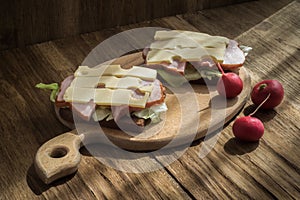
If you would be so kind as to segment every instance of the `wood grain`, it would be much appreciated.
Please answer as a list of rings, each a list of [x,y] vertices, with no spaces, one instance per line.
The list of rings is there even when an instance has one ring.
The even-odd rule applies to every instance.
[[[193,0],[182,1],[178,0],[169,1],[165,0],[161,1],[156,0],[152,1],[140,0],[112,0],[108,1],[102,0],[66,0],[62,1],[58,0],[47,0],[42,2],[38,0],[24,0],[18,1],[15,0],[11,1],[2,1],[0,9],[0,50],[8,49],[46,41],[80,34],[132,23],[135,23],[156,18],[196,11],[198,10],[247,1],[248,0],[225,0],[211,1],[203,0],[199,1]]]
[[[177,177],[186,188],[192,188],[190,191],[195,198],[201,198],[203,194],[219,199],[230,198],[243,198],[266,199],[277,198],[282,199],[299,197],[300,176],[299,173],[299,160],[298,153],[300,125],[299,106],[299,101],[295,83],[299,81],[299,44],[296,38],[299,34],[299,24],[297,24],[299,17],[296,11],[299,7],[299,2],[292,3],[261,23],[244,33],[236,39],[245,44],[252,46],[254,49],[250,54],[245,65],[250,72],[253,79],[252,84],[263,79],[272,78],[281,81],[285,88],[286,98],[284,103],[273,111],[261,111],[255,115],[264,122],[265,128],[265,133],[263,139],[258,143],[247,144],[236,141],[232,136],[231,125],[222,131],[217,144],[210,154],[204,159],[199,159],[199,153],[201,146],[195,146],[190,149],[177,161],[168,167],[172,174],[177,174]],[[245,114],[249,114],[255,108],[249,100],[247,107],[244,109]],[[195,185],[200,185],[205,188],[203,192],[193,187]],[[287,73],[281,74],[281,68],[291,72],[291,76]],[[282,34],[282,30],[289,30],[289,34]],[[286,42],[280,45],[277,40]],[[289,98],[289,93],[296,95]],[[199,177],[192,180],[188,177]],[[288,63],[288,66],[279,66]],[[285,62],[287,57],[290,62]]]
[[[298,199],[300,195],[299,144],[300,125],[298,88],[299,78],[299,18],[298,14],[299,2],[286,0],[272,1],[251,1],[246,4],[208,10],[189,15],[174,16],[88,34],[11,50],[0,52],[0,98],[1,102],[0,113],[0,199],[113,199],[117,198],[128,199],[190,199],[232,199]],[[202,141],[195,142],[181,158],[169,166],[158,171],[140,174],[120,172],[102,164],[83,149],[81,165],[77,173],[48,186],[39,181],[32,167],[34,155],[39,146],[48,140],[68,130],[56,119],[53,108],[46,92],[38,90],[33,87],[37,82],[58,82],[74,71],[92,49],[109,36],[124,30],[145,26],[157,26],[176,29],[197,30],[219,35],[232,36],[242,43],[254,47],[249,55],[245,66],[252,76],[252,83],[267,78],[275,78],[284,83],[286,94],[283,104],[274,110],[265,112],[261,111],[256,114],[265,124],[265,134],[259,143],[240,143],[234,139],[231,130],[232,122],[223,130],[215,147],[205,158],[200,159],[198,155],[203,143]],[[249,100],[241,115],[249,114],[254,108]],[[216,16],[214,12],[221,12],[223,16],[230,16],[230,23],[223,17]],[[108,153],[112,149],[100,147]],[[245,11],[240,14],[239,9]]]

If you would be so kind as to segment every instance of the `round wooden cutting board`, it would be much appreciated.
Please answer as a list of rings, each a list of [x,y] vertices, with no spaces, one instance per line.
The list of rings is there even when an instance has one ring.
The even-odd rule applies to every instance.
[[[251,81],[250,77],[245,68],[241,67],[238,73],[243,81],[244,85],[243,91],[238,97],[227,100],[219,96],[214,86],[209,86],[209,88],[204,84],[192,84],[182,89],[173,89],[167,86],[167,95],[165,101],[169,110],[162,116],[162,120],[159,124],[148,125],[142,133],[136,134],[128,134],[120,130],[101,127],[105,135],[103,135],[96,140],[91,136],[91,140],[86,135],[84,144],[98,142],[107,144],[108,141],[121,148],[136,151],[149,151],[158,149],[164,147],[172,147],[192,142],[209,134],[224,126],[224,124],[233,118],[246,102],[250,93]],[[134,65],[138,66],[144,63],[141,53],[136,53],[127,55],[114,60],[111,64],[119,64],[124,68],[129,68]],[[84,134],[91,135],[95,128],[82,124],[76,123],[77,130],[71,131],[77,134]]]

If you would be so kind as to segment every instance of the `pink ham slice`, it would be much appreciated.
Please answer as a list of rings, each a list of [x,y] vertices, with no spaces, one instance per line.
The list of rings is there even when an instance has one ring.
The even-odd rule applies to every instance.
[[[150,50],[150,46],[147,46],[143,49],[142,54],[143,59],[147,60],[146,59],[147,55]]]
[[[157,79],[156,79],[153,84],[154,84],[153,89],[147,101],[146,106],[147,107],[149,107],[155,104],[157,104],[162,103],[162,102],[164,99],[164,91],[162,91],[163,89],[161,82]]]
[[[81,118],[87,121],[89,121],[95,109],[96,105],[93,101],[88,102],[90,103],[71,103],[72,111],[73,111],[78,114]]]
[[[245,61],[245,57],[244,53],[239,47],[237,42],[233,40],[230,40],[228,45],[225,51],[223,63],[221,63],[221,66],[225,69],[232,69],[237,68],[242,66]]]
[[[64,102],[63,96],[64,96],[66,90],[70,85],[74,78],[74,76],[72,75],[70,76],[69,76],[63,80],[61,84],[59,94],[58,92],[57,99],[55,99],[59,102]]]
[[[215,63],[211,57],[206,57],[204,58],[203,58],[199,61],[193,61],[189,62],[193,67],[197,69],[201,69],[205,68],[212,69],[214,68],[217,69],[217,67]]]
[[[179,73],[183,75],[184,73],[185,68],[186,66],[186,62],[182,62],[175,60],[171,63],[167,63],[163,62],[158,64],[145,64],[144,66],[148,68],[157,69],[165,69],[171,72],[175,73]]]
[[[91,117],[95,109],[96,105],[96,104],[91,101],[92,102],[81,104],[83,103],[71,103],[72,111],[73,111],[79,115],[82,119],[86,120],[90,120]],[[64,95],[66,90],[70,85],[74,78],[74,76],[72,75],[70,76],[69,76],[63,80],[60,87],[60,91],[57,96],[56,103],[57,106],[62,105],[60,106],[65,107],[66,105],[70,105],[70,104],[65,102],[63,98]]]

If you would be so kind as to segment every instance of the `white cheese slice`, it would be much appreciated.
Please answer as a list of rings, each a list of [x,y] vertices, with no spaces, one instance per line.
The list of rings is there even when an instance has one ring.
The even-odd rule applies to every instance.
[[[97,105],[108,106],[112,106],[127,105],[133,107],[145,108],[149,96],[153,89],[157,74],[156,70],[135,66],[129,69],[123,69],[118,65],[103,65],[98,68],[90,68],[86,66],[81,66],[76,70],[74,79],[66,90],[63,98],[66,102],[85,103],[92,101]]]
[[[214,36],[204,33],[189,31],[173,30],[171,31],[157,31],[155,34],[154,39],[157,40],[167,40],[171,38],[189,38],[189,39],[197,41],[199,43],[203,43],[204,41],[213,40],[223,43],[227,44],[229,43],[229,39],[225,37],[221,36]]]
[[[181,57],[183,61],[196,61],[201,59],[201,57],[209,55],[215,60],[219,62],[223,62],[226,48],[229,42],[228,38],[220,36],[213,36],[203,33],[194,32],[188,31],[182,31],[175,30],[171,31],[157,31],[155,35],[155,41],[150,46],[151,50],[147,55],[147,63],[171,62],[173,60],[172,57],[177,56]],[[167,53],[163,53],[164,51],[168,51]]]
[[[149,98],[149,92],[147,92],[142,95],[141,94],[137,95],[134,91],[126,89],[120,89],[98,88],[77,88],[69,87],[66,91],[64,95],[64,99],[66,102],[87,103],[91,101],[92,100],[98,105],[111,106],[128,105],[134,107],[146,108],[145,107],[146,103],[148,98]]]
[[[137,77],[144,80],[150,80],[152,81],[156,79],[157,74],[156,70],[135,66],[129,69],[124,69],[119,65],[102,65],[101,67],[97,68],[90,68],[87,66],[79,66],[75,73],[74,72],[75,77],[83,76],[86,77],[97,77],[111,75],[109,76],[124,77],[130,76],[133,77]]]
[[[186,37],[187,38],[182,37],[184,38],[171,38],[167,40],[159,40],[155,41],[150,45],[150,49],[154,50],[157,49],[174,49],[179,48],[177,49],[190,48],[219,48],[226,49],[227,43],[223,41],[221,41],[217,38],[213,37],[209,39],[198,39],[200,38],[195,39]]]
[[[165,40],[159,40],[155,41],[150,45],[150,49],[154,50],[155,49],[165,49],[188,48],[196,48],[200,46],[196,41],[190,38],[185,37],[182,37],[178,38],[172,38]]]
[[[139,89],[139,91],[144,92],[151,92],[153,88],[153,82],[151,81],[145,81],[139,78],[135,77],[127,77],[119,78],[115,76],[99,76],[101,77],[94,76],[90,77],[84,76],[78,76],[73,80],[70,86],[71,87],[76,88],[74,87],[89,88],[95,88],[99,86],[99,87],[115,89]]]
[[[210,56],[214,59],[219,61],[219,60],[223,59],[223,52],[225,52],[221,49],[207,49],[207,50],[203,48],[183,48],[185,49],[163,50],[152,50],[148,52],[147,57],[147,63],[152,64],[163,62],[167,62],[170,63],[174,60],[185,61],[199,61],[204,57]],[[214,56],[211,55],[213,54]]]

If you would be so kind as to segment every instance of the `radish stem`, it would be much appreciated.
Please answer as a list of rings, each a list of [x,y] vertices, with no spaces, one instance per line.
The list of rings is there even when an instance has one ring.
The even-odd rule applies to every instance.
[[[225,74],[220,64],[221,63],[217,63],[217,66],[220,71],[221,71],[222,75],[224,75]]]
[[[267,87],[267,84],[261,84],[259,87],[259,89],[260,91]]]
[[[258,110],[269,98],[271,94],[270,92],[268,95],[264,100],[265,101],[262,101],[258,107],[254,110],[255,111],[250,114],[248,115],[250,116],[254,115]]]

